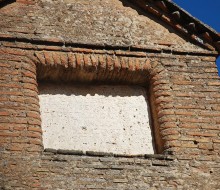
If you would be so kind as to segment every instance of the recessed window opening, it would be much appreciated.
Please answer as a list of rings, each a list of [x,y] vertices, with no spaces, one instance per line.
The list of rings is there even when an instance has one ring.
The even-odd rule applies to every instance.
[[[80,85],[59,83],[51,83],[39,82],[39,91],[40,107],[42,122],[44,148],[62,149],[69,150],[95,151],[102,152],[109,152],[119,154],[128,154],[132,155],[141,154],[154,154],[154,148],[153,137],[151,127],[149,107],[146,88],[138,85],[92,85],[94,84],[86,85],[84,84]]]

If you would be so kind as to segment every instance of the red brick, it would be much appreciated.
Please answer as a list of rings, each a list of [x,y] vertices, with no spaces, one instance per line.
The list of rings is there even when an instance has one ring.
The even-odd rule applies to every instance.
[[[68,58],[67,53],[61,53],[60,56],[61,61],[62,65],[66,68],[68,68]]]
[[[168,110],[170,109],[166,110],[163,110],[158,112],[158,117],[162,117],[168,115],[174,115],[174,111],[172,110]]]
[[[19,49],[14,49],[16,48],[11,49],[13,48],[4,48],[4,50],[3,50],[6,54],[10,54],[15,55],[22,56],[26,55],[26,52]]]
[[[16,137],[12,139],[11,140],[12,143],[16,143],[23,144],[31,142],[29,140],[29,139],[24,138],[20,137]]]
[[[201,58],[202,61],[206,61],[215,62],[216,61],[216,57],[210,57],[206,56]]]
[[[168,122],[175,122],[178,120],[176,118],[172,116],[173,117],[163,116],[165,117],[160,117],[158,120],[159,123],[162,124]]]
[[[42,140],[40,139],[30,139],[29,143],[31,144],[38,145],[42,145]]]
[[[72,53],[68,53],[68,57],[69,63],[72,68],[76,68],[76,59],[74,54]]]
[[[181,128],[187,128],[196,129],[201,128],[199,126],[193,123],[192,124],[190,123],[180,123],[179,126]]]
[[[9,147],[8,149],[11,151],[22,151],[24,148],[26,144],[24,144],[12,143]]]
[[[46,61],[43,53],[41,52],[35,52],[36,57],[37,57],[41,64],[46,65]]]
[[[212,124],[214,125],[206,125],[200,127],[203,129],[216,130],[220,130],[220,126],[218,125]]]
[[[128,61],[128,70],[132,72],[135,71],[135,64],[133,58],[129,58]],[[107,58],[107,64],[108,62],[108,56]]]
[[[204,69],[204,72],[209,73],[216,73],[217,74],[218,73],[217,68],[208,68]]]
[[[187,141],[182,141],[181,146],[183,148],[196,148],[199,146],[193,143],[194,142]]]
[[[32,118],[31,120],[29,117],[28,124],[35,125],[41,125],[41,122],[40,118],[36,119]]]
[[[180,141],[176,140],[171,140],[173,141],[166,141],[165,146],[166,148],[173,147],[181,147],[181,145]]]
[[[29,71],[22,71],[23,76],[25,77],[29,77],[35,79],[36,79],[36,74]]]
[[[213,150],[213,144],[211,143],[199,143],[199,147],[200,149]]]
[[[27,151],[30,152],[42,152],[42,147],[38,145],[35,145],[34,147],[33,143],[31,146],[27,148]]]
[[[31,90],[28,89],[24,89],[22,90],[23,94],[24,95],[28,97],[28,96],[31,97],[38,97],[38,92]]]
[[[1,124],[0,125],[0,130],[9,130],[11,128],[9,126],[5,126]]]
[[[169,97],[162,97],[164,96],[156,98],[155,103],[157,104],[164,103],[168,103],[172,102],[172,99]]]
[[[0,67],[4,67],[9,68],[12,66],[6,62],[8,61],[4,62],[6,63],[0,62]]]
[[[100,55],[98,56],[99,58],[99,65],[100,69],[105,70],[106,68],[106,56],[104,55]]]
[[[177,115],[191,116],[195,115],[195,112],[190,111],[188,110],[189,111],[185,110],[187,111],[181,110],[176,110],[175,113]]]
[[[33,118],[39,119],[40,118],[40,114],[37,112],[27,112],[27,116]]]
[[[117,72],[118,71],[121,69],[121,65],[120,61],[118,57],[114,57],[115,68]]]
[[[84,62],[82,54],[76,54],[76,67],[79,68],[83,68],[84,66]]]
[[[107,66],[109,71],[115,70],[114,69],[114,60],[111,56],[107,56]],[[133,63],[132,62],[132,64],[133,64]]]
[[[35,84],[31,84],[25,83],[23,86],[23,88],[29,89],[34,91],[37,92],[38,92],[38,90]]]
[[[0,136],[5,137],[17,137],[21,134],[20,133],[14,132],[2,132],[1,131]]]
[[[218,143],[214,143],[213,148],[214,146],[214,150],[217,150],[219,153],[220,149],[220,144]]]
[[[9,116],[11,114],[7,111],[0,111],[0,116]]]
[[[220,138],[218,139],[213,139],[212,141],[215,143],[220,143]]]
[[[70,49],[74,52],[81,53],[93,53],[96,51],[94,50],[82,48],[72,48]],[[99,52],[105,53],[105,52],[101,50],[102,51],[98,51],[95,53],[101,53]]]
[[[209,133],[197,132],[187,132],[188,135],[194,136],[207,137],[215,137],[219,134],[212,133]]]
[[[52,53],[50,52],[44,51],[44,53],[43,51],[44,55],[46,63],[46,64],[50,65],[54,65],[54,60],[52,56]]]
[[[179,125],[178,124],[174,122],[167,122],[160,125],[161,130],[162,129],[175,128]]]
[[[220,86],[220,81],[217,81],[213,82],[208,82],[207,85],[210,86]]]
[[[25,137],[36,138],[41,139],[42,137],[41,133],[37,132],[28,131],[27,133],[23,134],[21,135]]]
[[[42,133],[42,129],[37,127],[28,127],[28,131],[32,131]]]
[[[21,126],[17,126],[13,127],[13,130],[16,131],[22,131],[26,130],[27,126],[26,128],[26,125],[19,125]]]
[[[163,86],[167,84],[167,86],[170,82],[168,80],[164,79],[162,80],[154,80],[156,81],[151,84],[155,86],[159,85]]]
[[[84,66],[87,71],[88,71],[93,68],[92,65],[90,57],[90,55],[86,54],[84,56],[83,54],[84,61],[84,65],[86,66]]]
[[[170,135],[178,135],[179,134],[178,130],[170,128],[171,129],[166,129],[161,131],[161,133],[163,136]]]

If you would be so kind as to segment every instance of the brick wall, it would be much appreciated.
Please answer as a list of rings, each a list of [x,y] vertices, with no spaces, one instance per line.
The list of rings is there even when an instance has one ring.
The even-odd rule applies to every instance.
[[[77,1],[74,5],[65,1],[65,3],[41,1],[19,1],[0,8],[1,19],[0,24],[0,124],[0,189],[148,189],[219,189],[220,159],[220,83],[215,62],[217,54],[215,51],[210,51],[189,42],[183,37],[172,33],[172,29],[149,15],[146,18],[138,12],[134,11],[134,7],[116,0],[111,4],[105,0],[100,6],[104,9],[96,9],[98,1],[94,1],[94,5],[87,10],[86,1]],[[117,155],[95,152],[82,153],[81,151],[48,150],[43,153],[41,124],[39,108],[38,89],[38,81],[48,81],[81,82],[89,84],[97,82],[124,84],[137,84],[146,88],[149,93],[154,137],[159,155],[141,155],[134,157],[127,155]],[[99,16],[96,21],[96,27],[84,30],[92,32],[87,45],[83,39],[88,36],[86,32],[78,36],[72,41],[73,32],[77,32],[77,26],[70,31],[69,30],[76,20],[87,17],[83,14],[92,12]],[[108,33],[114,26],[109,27],[112,22],[106,23],[107,29],[99,36],[98,28],[103,26],[102,19],[110,17],[108,9],[113,9],[117,21],[115,25],[120,28],[121,36],[113,36]],[[75,11],[77,16],[63,22],[62,10]],[[126,25],[126,18],[133,19],[133,35],[127,33],[132,27]],[[90,20],[82,19],[81,26],[91,26]],[[132,43],[125,44],[128,37]],[[176,43],[172,44],[173,39],[176,39]],[[59,25],[66,21],[66,25]],[[77,9],[78,5],[83,9]]]
[[[0,117],[0,136],[1,150],[13,151],[17,152],[18,151],[24,153],[32,153],[42,151],[41,134],[42,136],[40,116],[39,111],[38,92],[36,78],[36,65],[32,62],[28,62],[24,51],[18,49],[2,48],[0,50],[0,75],[1,79],[0,86]]]
[[[161,59],[161,63],[164,67],[166,71],[168,80],[163,82],[170,85],[170,89],[168,90],[171,94],[172,102],[162,103],[166,108],[161,109],[159,113],[160,117],[159,121],[161,124],[160,128],[163,128],[162,135],[165,135],[169,141],[165,146],[177,151],[181,154],[194,157],[198,155],[202,159],[207,156],[211,158],[215,157],[218,158],[219,154],[218,144],[219,138],[219,115],[220,113],[217,107],[219,107],[220,85],[219,77],[218,75],[214,57],[202,56],[175,56],[175,58],[168,59],[164,58]]]
[[[219,90],[220,86],[215,63],[215,55],[177,55],[128,51],[108,50],[102,51],[77,48],[60,52],[49,50],[45,47],[39,46],[41,50],[16,48],[21,44],[3,43],[1,49],[1,83],[2,87],[1,98],[2,113],[1,120],[1,158],[2,188],[8,189],[21,188],[26,189],[30,188],[43,189],[65,188],[92,189],[107,188],[112,189],[132,187],[138,189],[150,187],[160,189],[165,188],[182,188],[207,189],[208,180],[210,189],[216,189],[219,185],[219,147],[220,143],[219,128]],[[164,149],[165,156],[156,156],[140,155],[140,158],[133,158],[128,155],[110,155],[103,153],[90,153],[83,156],[81,152],[48,150],[56,153],[42,153],[42,146],[38,99],[37,94],[36,69],[37,65],[38,78],[42,81],[48,80],[55,81],[61,80],[91,83],[98,80],[107,81],[129,82],[144,85],[150,92],[151,111],[154,125],[154,134],[157,145],[157,151],[162,153]],[[81,77],[71,77],[80,72]],[[172,158],[167,158],[166,154],[173,154]],[[70,155],[62,156],[62,154],[81,154],[79,155]],[[94,69],[101,74],[95,75]],[[29,153],[37,155],[34,158]],[[60,62],[55,61],[58,56]],[[107,161],[102,161],[102,156]],[[72,180],[68,183],[61,182]],[[86,69],[88,65],[90,69]]]
[[[143,157],[111,157],[79,155],[65,155],[49,153],[46,153],[41,156],[30,156],[28,157],[17,155],[10,156],[6,154],[0,156],[0,161],[4,174],[1,180],[1,185],[2,189],[107,189],[111,190],[122,189],[144,189],[205,189],[219,189],[219,180],[220,166],[219,162],[204,159],[203,161],[189,159],[185,160],[178,159],[170,156],[158,157],[149,156]]]

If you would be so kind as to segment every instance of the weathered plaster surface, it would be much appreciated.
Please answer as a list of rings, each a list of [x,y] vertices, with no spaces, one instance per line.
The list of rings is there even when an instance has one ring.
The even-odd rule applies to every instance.
[[[151,130],[149,125],[148,106],[146,100],[145,89],[138,86],[76,86],[68,85],[40,84],[40,102],[42,122],[44,148],[65,149],[72,150],[95,151],[119,153],[132,154],[154,154],[153,150]]]
[[[62,1],[54,0],[40,0],[37,5],[32,6],[19,3],[13,3],[0,10],[0,15],[2,19],[0,22],[0,33],[14,35],[18,37],[24,37],[38,39],[57,39],[74,43],[87,44],[97,44],[113,46],[124,46],[159,47],[157,48],[168,47],[175,50],[205,50],[195,45],[194,45],[180,35],[176,34],[174,30],[157,19],[136,10],[139,10],[125,0],[66,0]]]

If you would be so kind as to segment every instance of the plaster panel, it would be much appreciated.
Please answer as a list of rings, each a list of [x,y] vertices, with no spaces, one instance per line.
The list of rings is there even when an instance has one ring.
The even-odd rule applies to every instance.
[[[39,93],[43,133],[43,140],[44,148],[48,148],[74,150],[93,151],[109,152],[125,154],[153,154],[152,136],[149,121],[148,105],[146,99],[146,92],[144,88],[137,86],[91,86],[84,86],[49,84],[40,84]]]

